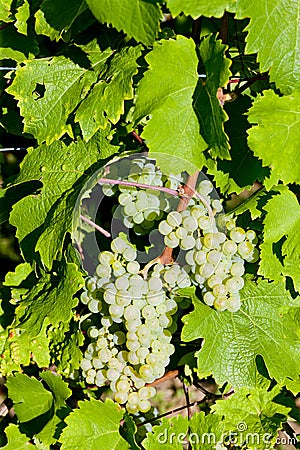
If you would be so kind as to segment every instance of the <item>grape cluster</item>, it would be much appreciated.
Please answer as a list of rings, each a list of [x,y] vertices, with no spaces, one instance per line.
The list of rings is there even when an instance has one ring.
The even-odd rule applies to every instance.
[[[143,235],[153,228],[154,224],[162,219],[165,211],[169,211],[176,208],[178,202],[177,198],[165,192],[151,189],[145,189],[124,185],[113,186],[104,184],[102,188],[105,195],[110,196],[114,195],[119,191],[118,200],[119,205],[114,212],[114,218],[122,221],[126,228],[134,228],[135,233],[139,235]],[[132,182],[159,187],[167,187],[176,190],[178,186],[183,180],[183,175],[170,175],[167,177],[156,167],[154,162],[150,159],[145,157],[140,157],[133,160],[127,159],[123,159],[121,165],[117,164],[111,165],[109,174],[107,174],[107,178],[120,179],[124,181]]]
[[[191,273],[192,282],[201,288],[204,302],[220,311],[227,309],[233,313],[240,308],[240,297],[239,292],[245,284],[242,277],[244,273],[244,261],[253,262],[257,256],[254,244],[256,237],[255,232],[251,230],[246,232],[243,228],[237,227],[233,218],[225,220],[225,232],[219,232],[216,223],[210,216],[204,203],[190,206],[182,212],[173,211],[168,214],[165,220],[161,221],[158,228],[160,232],[164,237],[164,242],[166,246],[173,248],[179,247],[185,251],[185,260]],[[208,180],[203,180],[199,185],[199,191],[204,198],[205,204],[209,206],[214,214],[222,210],[222,204],[216,199],[211,200],[208,195],[214,187]]]
[[[81,296],[81,301],[86,304],[91,312],[100,315],[101,327],[91,326],[88,330],[88,336],[92,341],[88,347],[81,364],[87,383],[102,386],[109,382],[112,390],[115,394],[115,401],[121,404],[126,403],[126,407],[129,412],[134,413],[138,411],[145,412],[151,408],[149,400],[155,393],[155,389],[147,385],[163,375],[175,347],[171,344],[172,332],[177,328],[172,318],[179,308],[174,296],[177,287],[185,287],[190,285],[190,278],[183,268],[178,265],[167,266],[157,263],[152,266],[150,275],[141,273],[140,265],[136,260],[136,251],[132,245],[127,242],[125,235],[121,234],[111,242],[111,251],[104,251],[99,254],[99,263],[94,276],[86,279],[85,288]]]
[[[114,217],[121,220],[127,228],[132,228],[136,235],[143,235],[156,226],[163,237],[166,247],[175,249],[182,264],[163,265],[159,258],[141,267],[137,259],[137,251],[122,232],[112,241],[109,251],[101,251],[98,256],[99,263],[92,277],[87,277],[81,300],[88,308],[94,319],[86,331],[90,341],[81,364],[82,371],[87,383],[99,386],[110,385],[115,401],[126,406],[129,413],[146,412],[151,408],[150,400],[155,394],[155,389],[150,385],[157,379],[163,376],[175,348],[171,341],[177,326],[177,317],[182,309],[189,307],[190,301],[179,296],[178,289],[194,285],[201,290],[204,303],[220,311],[228,310],[235,313],[240,307],[240,291],[244,284],[244,261],[253,262],[257,259],[256,236],[254,231],[247,231],[236,225],[235,218],[222,216],[222,203],[217,199],[212,197],[213,185],[208,179],[200,181],[197,187],[198,194],[191,199],[184,210],[180,210],[178,197],[158,190],[120,184],[116,185],[102,184],[103,193],[108,196],[116,196],[119,204],[114,211]],[[167,177],[157,168],[152,160],[146,157],[124,158],[121,163],[111,164],[104,178],[160,187],[166,187],[177,190],[178,184],[186,179],[186,173]]]

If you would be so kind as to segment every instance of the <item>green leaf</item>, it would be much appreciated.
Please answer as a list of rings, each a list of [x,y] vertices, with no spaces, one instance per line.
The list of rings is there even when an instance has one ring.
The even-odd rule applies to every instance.
[[[240,95],[232,102],[226,102],[224,108],[229,117],[228,121],[225,124],[225,130],[229,138],[231,160],[217,160],[216,169],[224,174],[223,176],[227,176],[228,182],[232,184],[232,188],[228,188],[232,192],[237,192],[252,186],[255,181],[263,181],[269,173],[269,169],[262,166],[262,162],[254,155],[247,142],[247,130],[251,127],[245,114],[252,105],[251,99],[246,95]],[[227,195],[228,189],[222,187],[222,192]],[[239,187],[238,191],[232,189],[236,183]]]
[[[258,354],[262,356],[270,375],[281,385],[285,385],[294,391],[300,388],[299,369],[300,343],[299,338],[299,329],[294,316],[299,308],[299,302],[294,303],[282,283],[269,283],[265,280],[259,280],[257,284],[248,280],[241,292],[242,305],[240,310],[235,313],[225,312],[218,312],[203,303],[193,294],[194,311],[183,318],[184,326],[182,333],[182,339],[187,342],[204,337],[203,347],[197,352],[198,364],[198,373],[200,378],[213,374],[218,384],[227,382],[236,388],[245,386],[252,387],[256,385],[256,364],[255,360]]]
[[[61,344],[61,355],[58,362],[58,370],[65,375],[71,375],[74,371],[79,369],[82,358],[82,352],[80,348],[84,343],[84,336],[80,330],[71,328],[70,332],[66,333],[65,338]]]
[[[42,3],[39,11],[41,12],[44,17],[47,24],[53,29],[58,31],[60,36],[63,31],[68,31],[74,22],[76,18],[80,16],[88,7],[85,0],[65,0],[63,3],[59,0],[44,0]]]
[[[2,371],[7,374],[15,370],[20,370],[21,365],[28,366],[32,360],[40,367],[46,367],[50,364],[49,344],[49,340],[46,335],[45,327],[43,327],[40,332],[35,335],[33,335],[24,330],[10,330],[10,335],[8,339],[8,349],[3,352]]]
[[[207,167],[207,173],[213,176],[213,180],[216,187],[220,189],[220,192],[226,195],[233,193],[240,193],[244,189],[237,185],[233,178],[230,175],[230,174],[224,171],[218,169],[218,161],[211,158],[207,158],[205,162],[205,166]]]
[[[218,401],[212,406],[212,410],[223,417],[224,433],[235,432],[239,442],[246,438],[245,429],[247,434],[250,438],[247,443],[247,448],[255,450],[265,450],[267,443],[259,437],[270,436],[268,444],[275,443],[278,429],[282,428],[282,423],[287,421],[287,417],[290,409],[273,401],[276,396],[280,393],[280,388],[276,385],[272,390],[268,390],[269,386],[264,385],[261,387],[257,387],[250,390],[247,388],[240,389],[224,401],[222,400]],[[244,428],[244,433],[240,432]]]
[[[66,133],[73,137],[71,125],[67,123],[69,116],[79,103],[86,96],[91,85],[97,81],[97,74],[104,68],[105,62],[111,54],[111,49],[103,52],[96,46],[91,55],[92,60],[89,68],[82,67],[71,60],[62,56],[28,61],[23,67],[18,68],[15,78],[11,86],[7,90],[18,102],[21,114],[24,118],[24,131],[33,135],[39,143],[45,142],[49,144],[58,139]]]
[[[129,444],[120,436],[119,431],[120,420],[123,418],[124,411],[109,399],[104,403],[91,398],[91,401],[78,401],[79,408],[70,414],[65,420],[68,426],[64,429],[60,439],[62,446],[62,450],[78,447],[78,443],[83,442],[86,450],[97,450],[101,449],[110,450],[125,450],[129,449]]]
[[[13,376],[8,377],[6,383],[8,390],[8,394],[14,403],[14,408],[20,422],[26,422],[49,411],[53,403],[53,398],[50,392],[44,388],[41,382],[34,378],[31,378],[24,374],[17,373]]]
[[[28,263],[21,263],[16,267],[15,272],[8,272],[5,277],[5,281],[4,281],[3,285],[8,286],[19,286],[32,272],[32,268],[30,264]]]
[[[198,63],[194,41],[179,35],[176,40],[162,41],[156,44],[152,52],[148,53],[145,59],[150,66],[138,86],[134,120],[139,121],[146,116],[150,115],[150,119],[144,129],[142,136],[145,140],[152,154],[157,154],[157,161],[165,173],[177,173],[185,169],[192,173],[203,166],[204,159],[202,152],[207,146],[199,132],[199,124],[192,104],[194,91],[198,81],[197,68]]]
[[[1,56],[1,59],[12,59],[18,62],[22,62],[38,54],[39,50],[37,42],[34,37],[30,36],[24,36],[24,34],[19,33],[14,26],[10,25],[10,26],[0,29]]]
[[[41,183],[38,181],[28,183],[24,183],[23,185],[15,186],[9,186],[5,189],[0,189],[0,224],[8,220],[11,209],[13,204],[18,202],[21,198],[34,192],[37,188],[41,186]]]
[[[40,373],[40,377],[46,382],[49,388],[53,394],[55,407],[57,409],[66,406],[65,400],[72,395],[72,391],[68,388],[68,384],[62,380],[60,376],[49,371],[45,371]]]
[[[10,22],[12,22],[14,19],[11,12],[11,8],[12,2],[14,0],[2,0],[0,3],[0,20],[7,23]]]
[[[43,428],[36,436],[43,444],[48,445],[54,444],[57,440],[56,436],[60,429],[62,429],[64,425],[62,419],[69,413],[71,409],[66,406],[65,400],[71,396],[72,392],[68,387],[67,383],[64,382],[60,376],[49,371],[45,371],[40,374],[40,377],[46,382],[52,393],[54,398],[54,413],[53,417],[49,420]]]
[[[230,212],[237,216],[242,214],[246,211],[250,213],[252,221],[262,216],[262,211],[260,203],[263,199],[264,200],[268,193],[263,190],[259,190],[233,209],[230,209]],[[230,203],[231,202],[227,202],[227,204]]]
[[[17,29],[19,33],[26,35],[27,35],[27,22],[30,16],[30,6],[27,0],[24,0],[24,3],[18,8],[16,13],[15,16],[16,20],[15,24],[14,24]]]
[[[217,97],[217,92],[219,88],[227,84],[231,73],[229,69],[231,62],[224,54],[227,47],[217,40],[215,35],[210,35],[201,42],[200,49],[200,55],[205,67],[206,75],[206,81],[200,79],[197,86],[194,97],[194,105],[201,127],[201,133],[205,140],[209,145],[210,153],[214,158],[218,157],[222,158],[230,159],[228,138],[224,130],[224,123],[228,117],[220,103]]]
[[[49,24],[46,19],[44,12],[40,9],[38,9],[34,16],[35,18],[35,30],[36,34],[48,36],[51,40],[54,40],[59,41],[61,35],[60,31],[57,30],[52,27]]]
[[[56,273],[44,275],[29,292],[27,296],[18,305],[16,311],[16,319],[18,327],[25,330],[32,336],[36,336],[41,330],[43,325],[50,324],[55,325],[60,322],[66,322],[70,320],[72,316],[72,309],[77,303],[77,299],[74,299],[73,296],[82,284],[82,277],[76,265],[72,263],[66,263],[62,261]]]
[[[187,434],[189,424],[187,418],[179,415],[169,419],[163,418],[161,425],[153,427],[153,432],[147,433],[146,438],[143,442],[143,447],[147,450],[157,450],[163,446],[165,450],[182,450],[185,439],[185,435]]]
[[[213,448],[219,448],[214,446],[223,440],[223,432],[224,426],[220,416],[216,414],[212,414],[204,415],[206,414],[203,412],[193,414],[193,415],[189,423],[190,426],[189,441],[192,445],[192,450],[210,450]]]
[[[37,178],[43,183],[43,188],[39,194],[26,197],[13,206],[13,210],[10,216],[11,222],[17,229],[16,233],[24,256],[27,261],[31,261],[36,251],[40,252],[43,263],[50,268],[54,259],[61,253],[65,236],[67,232],[72,230],[72,219],[76,202],[84,182],[81,178],[92,165],[111,155],[116,151],[116,147],[110,145],[103,134],[99,134],[86,145],[79,138],[77,142],[67,146],[59,141],[54,143],[50,146],[43,145],[35,149],[29,149],[26,157],[21,164],[21,172],[14,185]]]
[[[121,49],[121,51],[115,55],[111,62],[109,69],[105,74],[105,79],[100,80],[97,84],[94,85],[89,94],[81,103],[76,112],[75,121],[79,122],[81,127],[84,139],[87,141],[94,135],[99,128],[105,128],[108,124],[108,120],[116,124],[124,112],[124,100],[128,100],[133,98],[132,76],[137,73],[137,58],[140,56],[141,46],[135,47],[128,47]]]
[[[225,10],[233,12],[235,9],[236,0],[212,0],[208,2],[205,0],[185,0],[184,2],[181,0],[167,0],[167,4],[173,16],[176,16],[183,11],[185,15],[191,15],[194,19],[203,15],[209,17],[213,16],[216,17],[222,17],[225,11]]]
[[[288,0],[263,0],[254,3],[247,0],[237,0],[237,19],[248,17],[252,18],[246,28],[248,32],[246,39],[246,53],[259,53],[257,58],[260,65],[260,72],[264,72],[270,69],[270,80],[275,82],[284,94],[288,94],[295,90],[300,89],[300,73],[299,69],[300,53],[299,41],[300,37],[299,17],[300,11],[300,6],[298,1],[291,2]]]
[[[272,181],[265,180],[266,187],[270,188],[280,180],[286,184],[296,182],[300,183],[300,170],[298,162],[297,164],[300,142],[299,126],[300,114],[299,108],[300,96],[299,92],[293,95],[284,97],[280,97],[271,91],[265,91],[264,96],[256,99],[253,106],[249,112],[249,121],[257,126],[252,127],[249,131],[249,137],[248,142],[255,155],[262,159],[263,165],[268,166],[272,169]]]
[[[146,45],[151,45],[154,41],[159,29],[159,21],[162,15],[159,6],[143,0],[103,0],[100,2],[96,0],[87,0],[87,4],[96,18],[102,23],[110,24],[119,31],[124,31],[129,37],[133,37],[136,41],[144,43]]]
[[[260,247],[261,249],[261,260],[259,270],[259,274],[274,280],[282,280],[282,276],[287,276],[292,277],[296,291],[300,291],[300,207],[296,196],[285,187],[278,187],[280,194],[271,198],[263,208],[267,213],[264,222],[264,240]],[[282,258],[278,258],[274,251],[274,247],[284,237],[284,241],[281,248]]]
[[[4,450],[28,450],[33,447],[28,438],[25,434],[21,433],[18,426],[14,424],[10,423],[5,429],[5,432],[7,436],[8,443],[3,447],[0,447]]]

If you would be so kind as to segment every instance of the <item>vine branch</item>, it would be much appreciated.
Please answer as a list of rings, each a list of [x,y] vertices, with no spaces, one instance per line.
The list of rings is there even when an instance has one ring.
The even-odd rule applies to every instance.
[[[91,220],[81,214],[80,215],[80,219],[85,222],[92,226],[94,228],[105,236],[107,237],[111,237],[111,234],[107,231],[95,223]]]

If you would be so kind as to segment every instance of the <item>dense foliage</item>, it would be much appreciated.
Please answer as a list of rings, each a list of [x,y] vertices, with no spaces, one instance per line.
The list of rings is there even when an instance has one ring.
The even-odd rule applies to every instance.
[[[299,1],[195,0],[0,0],[1,87],[0,118],[1,148],[18,148],[19,168],[11,173],[7,169],[9,153],[1,152],[0,222],[15,232],[22,260],[12,271],[8,271],[0,287],[1,409],[1,447],[13,450],[34,447],[41,449],[183,449],[274,449],[279,443],[290,442],[299,448],[293,426],[300,419],[295,400],[300,389],[300,227],[299,102],[300,98]],[[170,418],[163,401],[155,400],[155,387],[174,374],[180,378],[184,386],[187,416],[176,415]],[[204,393],[193,415],[189,401],[189,385]]]

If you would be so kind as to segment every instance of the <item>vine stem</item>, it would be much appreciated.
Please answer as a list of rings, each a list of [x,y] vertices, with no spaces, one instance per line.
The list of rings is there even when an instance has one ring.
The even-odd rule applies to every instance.
[[[168,193],[169,194],[175,196],[181,196],[181,194],[176,190],[165,187],[156,186],[134,182],[119,180],[103,178],[100,178],[98,181],[99,184],[120,185],[132,187],[140,187],[140,188],[156,190]]]
[[[111,234],[107,231],[95,223],[91,220],[81,214],[80,215],[80,219],[85,222],[92,226],[94,228],[105,236],[107,237],[111,237]]]
[[[135,425],[138,427],[138,428],[147,424],[161,419],[162,418],[172,414],[174,414],[187,408],[190,408],[198,405],[202,403],[203,403],[204,399],[191,403],[185,405],[171,410],[167,412],[156,417],[150,419],[141,423]]]
[[[139,135],[137,132],[133,131],[131,132],[133,133],[131,133],[134,139],[142,146],[143,146],[146,151],[148,151],[148,148],[143,140]]]
[[[191,410],[189,406],[188,406],[190,403],[189,392],[189,388],[183,381],[183,389],[186,401],[187,407],[187,412],[188,420],[192,419],[191,418]]]
[[[195,189],[196,182],[199,174],[199,170],[189,177],[185,185],[184,189],[184,193],[179,190],[177,190],[161,186],[156,186],[135,182],[105,178],[100,178],[98,181],[99,184],[120,185],[131,187],[136,187],[160,191],[167,193],[171,195],[180,197],[180,201],[178,206],[177,211],[181,211],[187,208],[187,206],[190,200],[194,195],[203,203],[207,210],[210,218],[214,221],[214,215],[212,210],[210,206],[204,197],[199,193]]]

